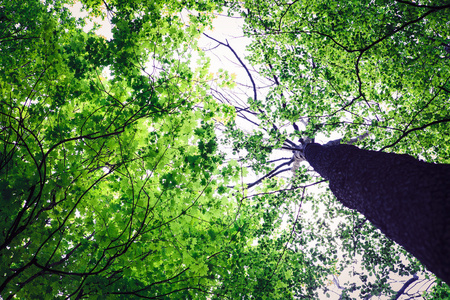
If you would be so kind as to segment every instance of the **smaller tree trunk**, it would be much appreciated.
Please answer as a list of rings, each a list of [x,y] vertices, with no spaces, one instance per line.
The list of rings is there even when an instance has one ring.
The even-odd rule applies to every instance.
[[[450,284],[450,165],[426,163],[418,160],[408,155],[403,155],[364,150],[348,145],[323,146],[318,144],[308,144],[305,149],[305,157],[312,167],[323,177],[328,180],[330,188],[339,201],[349,208],[358,210],[388,237],[392,239],[417,258],[429,269],[448,284]]]

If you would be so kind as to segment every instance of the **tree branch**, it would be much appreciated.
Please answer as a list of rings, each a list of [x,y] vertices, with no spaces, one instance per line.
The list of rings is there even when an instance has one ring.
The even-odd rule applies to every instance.
[[[403,133],[396,141],[389,145],[383,147],[378,151],[383,151],[388,148],[395,146],[397,144],[405,137],[410,133],[416,131],[424,129],[430,126],[442,123],[449,122],[450,122],[450,118],[444,118],[446,119],[439,120],[426,124],[422,126],[411,129]]]
[[[256,85],[254,81],[253,77],[250,72],[246,65],[244,63],[235,51],[229,44],[228,41],[225,43],[221,42],[214,38],[210,36],[205,33],[202,34],[206,36],[206,37],[226,47],[232,51],[232,52],[241,65],[245,70],[247,74],[248,75],[253,87],[254,101],[258,100],[257,99],[257,90]]]
[[[420,8],[426,8],[434,10],[439,10],[443,9],[450,8],[450,4],[445,5],[441,6],[437,6],[423,5],[412,2],[401,0],[395,0],[396,2],[412,6]]]
[[[397,300],[405,291],[414,281],[418,280],[418,277],[415,273],[412,278],[405,282],[401,289],[398,291],[394,299],[395,300]]]

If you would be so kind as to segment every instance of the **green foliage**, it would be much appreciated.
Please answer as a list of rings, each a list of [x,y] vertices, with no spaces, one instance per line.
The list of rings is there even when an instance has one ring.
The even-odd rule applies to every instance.
[[[252,191],[243,184],[249,162],[257,175],[274,170],[270,155],[289,138],[340,133],[346,140],[369,130],[371,137],[360,144],[364,147],[419,155],[429,161],[449,162],[448,138],[449,54],[443,45],[449,43],[449,11],[435,3],[423,7],[398,1],[295,1],[291,3],[260,1],[224,3],[245,17],[245,33],[254,39],[248,49],[251,62],[261,67],[261,74],[277,81],[264,98],[248,99],[249,109],[255,111],[260,125],[250,133],[237,127],[235,108],[215,102],[210,91],[209,63],[195,42],[205,28],[211,26],[212,12],[223,9],[220,1],[104,1],[82,0],[83,8],[92,16],[108,17],[114,35],[110,40],[82,29],[88,20],[73,17],[66,5],[72,1],[54,0],[5,1],[0,18],[0,226],[2,233],[0,240],[0,294],[3,299],[107,298],[218,299],[280,299],[317,298],[321,289],[327,293],[331,277],[351,272],[355,282],[345,286],[343,298],[395,294],[387,282],[391,276],[410,276],[424,268],[366,222],[363,217],[342,207],[328,192],[314,189],[321,183],[301,166],[291,179],[266,178]],[[227,161],[219,149],[221,144],[231,145],[233,154],[245,151],[243,159]],[[446,297],[449,287],[438,282],[427,297]],[[233,76],[222,70],[217,87],[234,87]],[[292,132],[285,128],[301,118],[309,121],[303,130]],[[222,140],[216,137],[218,121],[226,124],[227,129]],[[349,272],[359,258],[362,270]]]
[[[394,152],[420,154],[429,160],[446,162],[449,154],[445,136],[441,133],[448,129],[447,100],[449,96],[449,54],[444,46],[450,42],[448,6],[432,3],[432,9],[394,1],[357,1],[342,3],[334,1],[295,1],[291,4],[278,4],[258,0],[245,2],[245,8],[240,13],[245,17],[247,34],[255,40],[249,47],[251,62],[261,65],[263,74],[278,79],[279,85],[272,89],[264,100],[260,100],[256,105],[267,113],[262,119],[271,121],[263,123],[266,128],[270,126],[270,122],[297,121],[299,116],[310,118],[305,134],[314,135],[321,133],[340,132],[349,138],[369,131],[374,142],[365,141],[366,147],[379,149],[387,146]]]
[[[274,82],[268,92],[248,101],[252,113],[257,116],[258,127],[250,133],[230,126],[225,141],[233,145],[235,153],[245,153],[242,162],[251,165],[255,173],[263,172],[269,177],[280,165],[269,165],[271,155],[285,140],[297,142],[298,137],[327,137],[339,135],[345,141],[368,132],[370,136],[358,144],[363,148],[409,154],[430,162],[448,163],[450,155],[448,144],[450,129],[448,102],[450,96],[449,5],[442,1],[424,1],[418,2],[383,0],[377,1],[266,1],[252,0],[242,3],[234,2],[229,5],[231,14],[240,15],[245,19],[244,32],[252,41],[247,49],[250,62],[259,68],[260,74]],[[319,257],[334,257],[338,248],[336,260],[325,260],[323,272],[317,272],[323,278],[350,274],[351,279],[344,287],[343,297],[362,299],[377,295],[394,296],[394,292],[387,282],[393,277],[410,276],[424,269],[419,263],[382,235],[361,216],[346,209],[332,197],[318,195],[316,190],[307,189],[318,196],[309,199],[306,211],[311,219],[303,221],[302,229],[310,228],[311,234],[302,234],[312,251],[311,260],[317,265]],[[290,188],[314,184],[316,179],[308,175],[304,169],[298,169]],[[283,199],[287,206],[297,199],[288,197]],[[354,271],[355,261],[361,270]],[[328,286],[321,286],[327,292]]]
[[[181,8],[178,3],[111,2],[108,8],[112,12],[113,38],[109,40],[81,29],[84,21],[73,18],[62,2],[29,1],[5,3],[1,26],[1,119],[0,214],[2,233],[0,244],[2,278],[0,286],[2,299],[78,298],[115,297],[172,297],[204,299],[219,282],[211,264],[221,264],[221,254],[237,243],[232,239],[237,229],[229,228],[236,205],[225,196],[214,196],[216,190],[229,182],[229,173],[219,173],[219,165],[223,163],[223,155],[218,151],[212,117],[228,118],[229,109],[216,104],[206,92],[206,63],[192,71],[189,53],[196,49],[195,39],[207,20],[191,19],[191,27],[186,27],[176,14]],[[85,5],[96,13],[101,12],[98,2],[86,1]],[[215,7],[206,5],[202,7],[204,13]]]
[[[436,281],[436,285],[433,288],[431,292],[429,292],[425,293],[425,299],[436,299],[434,300],[443,299],[448,299],[450,296],[450,287],[446,284],[440,280],[439,279]]]

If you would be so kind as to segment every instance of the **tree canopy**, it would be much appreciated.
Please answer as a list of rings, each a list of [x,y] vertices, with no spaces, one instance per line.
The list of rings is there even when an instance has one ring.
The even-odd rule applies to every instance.
[[[365,217],[339,203],[327,188],[327,182],[298,160],[295,153],[299,138],[326,139],[337,136],[344,142],[354,139],[360,148],[411,155],[429,162],[449,163],[450,33],[450,5],[444,1],[280,1],[112,1],[81,0],[90,17],[101,17],[112,26],[112,39],[82,30],[89,18],[74,17],[70,11],[71,1],[59,0],[8,1],[0,5],[0,204],[0,271],[0,294],[3,299],[107,298],[186,299],[313,299],[323,294],[343,299],[379,297],[394,298],[411,295],[445,300],[450,294],[449,287],[424,269],[419,262],[375,228]],[[230,43],[202,33],[213,25],[214,15],[220,13],[244,19],[244,34],[252,40],[245,53],[237,53]],[[198,47],[200,36],[225,49],[246,72],[247,78],[235,78],[226,70],[211,74],[209,54]],[[242,97],[235,91],[249,82],[248,97]]]

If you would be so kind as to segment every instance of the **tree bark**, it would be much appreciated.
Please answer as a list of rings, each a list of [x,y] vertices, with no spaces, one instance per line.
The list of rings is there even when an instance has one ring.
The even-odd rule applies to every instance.
[[[408,155],[403,155],[364,150],[348,145],[323,146],[318,144],[308,144],[305,149],[305,157],[312,167],[323,177],[329,181],[330,189],[341,203],[350,208],[359,211],[388,237],[392,239],[417,258],[431,271],[448,284],[450,284],[450,165],[426,163],[418,160]]]

